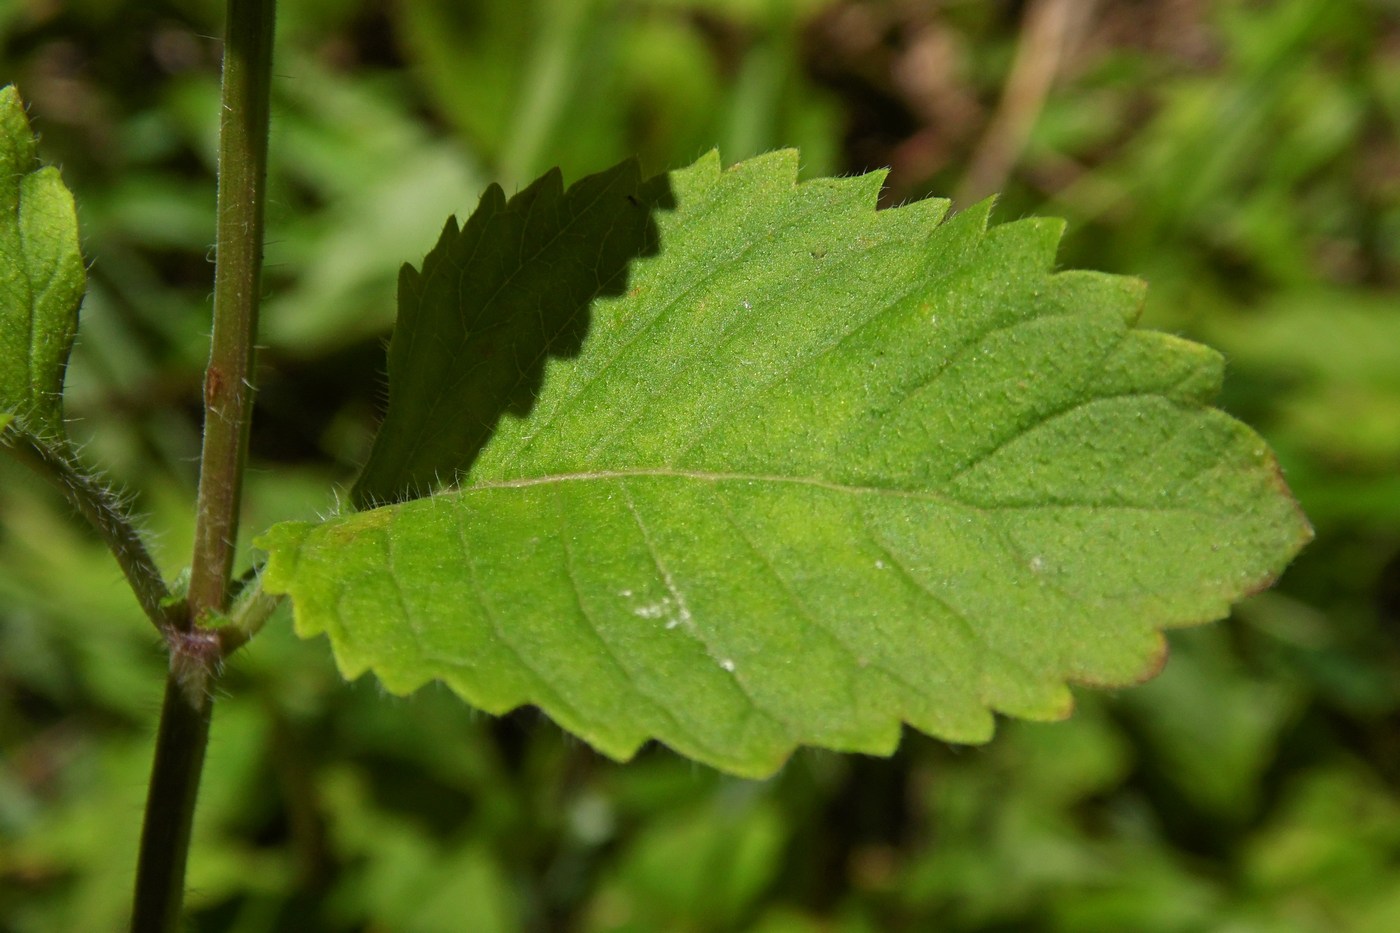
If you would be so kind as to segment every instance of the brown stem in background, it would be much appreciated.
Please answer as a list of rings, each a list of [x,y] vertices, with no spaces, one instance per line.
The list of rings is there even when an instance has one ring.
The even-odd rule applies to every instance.
[[[1027,10],[1015,58],[996,112],[973,153],[969,166],[954,196],[955,206],[964,207],[994,194],[1003,188],[1022,152],[1072,42],[1072,37],[1092,13],[1093,0],[1035,0]]]

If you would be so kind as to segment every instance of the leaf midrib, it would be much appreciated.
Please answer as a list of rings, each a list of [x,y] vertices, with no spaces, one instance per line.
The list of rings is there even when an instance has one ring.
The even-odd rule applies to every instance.
[[[842,494],[883,496],[929,502],[985,513],[1044,510],[1060,508],[1151,512],[1149,513],[1194,512],[1210,514],[1207,510],[1178,505],[1149,506],[1124,503],[1064,502],[1033,504],[984,505],[962,500],[951,494],[936,491],[849,484],[819,478],[774,474],[692,470],[663,467],[642,467],[616,470],[581,471],[485,482],[443,490],[442,495],[451,496],[480,492],[574,483],[621,481],[651,478],[675,479],[714,483],[737,483],[741,482],[804,486]],[[410,503],[397,503],[383,508],[400,508]]]

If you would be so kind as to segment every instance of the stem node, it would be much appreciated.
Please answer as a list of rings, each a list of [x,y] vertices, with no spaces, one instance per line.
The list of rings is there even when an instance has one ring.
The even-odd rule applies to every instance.
[[[199,705],[208,701],[213,684],[221,669],[224,655],[224,644],[218,630],[195,626],[185,630],[171,630],[167,632],[167,642],[170,658],[170,674],[180,686],[192,705]]]

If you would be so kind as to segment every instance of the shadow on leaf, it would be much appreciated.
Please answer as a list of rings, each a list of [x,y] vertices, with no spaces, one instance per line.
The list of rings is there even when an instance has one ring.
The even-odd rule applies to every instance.
[[[590,326],[593,301],[626,292],[630,263],[657,252],[659,238],[654,212],[672,209],[675,203],[666,175],[642,182],[636,162],[629,161],[563,189],[560,172],[553,170],[507,201],[499,186],[491,186],[463,228],[452,217],[419,270],[405,263],[398,281],[398,316],[388,354],[389,399],[387,413],[351,497],[358,509],[419,497],[454,481],[469,469],[506,412],[521,418],[529,413],[541,387],[548,358],[577,356]]]

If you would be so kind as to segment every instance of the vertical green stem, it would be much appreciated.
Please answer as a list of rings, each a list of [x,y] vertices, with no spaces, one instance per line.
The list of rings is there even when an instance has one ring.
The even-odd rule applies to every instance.
[[[220,142],[217,245],[211,354],[204,385],[205,417],[194,549],[189,588],[190,622],[196,624],[202,614],[225,608],[234,554],[247,443],[253,403],[253,355],[259,303],[272,46],[275,0],[228,0]]]
[[[138,933],[172,933],[180,928],[185,871],[198,788],[212,713],[212,689],[224,651],[218,634],[198,625],[211,614],[225,610],[228,600],[253,399],[253,356],[259,299],[275,0],[229,0],[227,7],[219,161],[218,220],[211,356],[204,385],[205,417],[194,548],[188,594],[188,609],[166,633],[170,662],[138,862],[132,929]]]
[[[172,933],[179,930],[183,901],[185,871],[197,794],[212,714],[212,697],[206,692],[201,703],[195,704],[178,677],[173,672],[167,680],[142,834],[132,921],[132,933]]]

